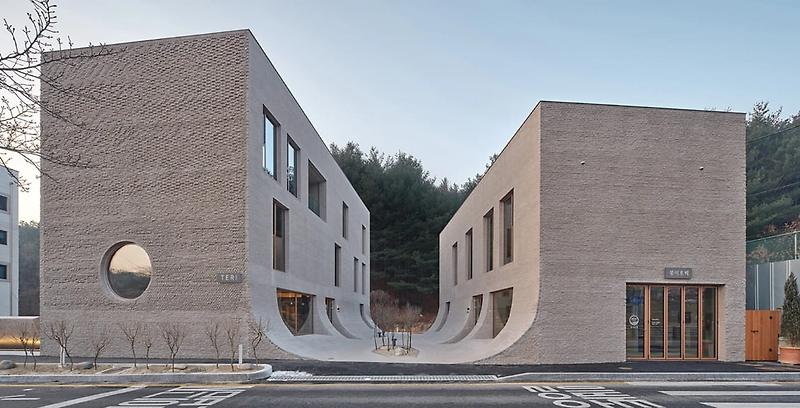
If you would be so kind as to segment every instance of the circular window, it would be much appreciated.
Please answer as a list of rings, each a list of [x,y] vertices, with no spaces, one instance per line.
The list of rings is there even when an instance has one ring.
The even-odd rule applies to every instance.
[[[135,244],[127,243],[116,248],[111,255],[105,271],[107,280],[110,287],[115,294],[126,299],[134,299],[140,296],[149,285],[152,273],[152,267],[149,257],[143,248]]]

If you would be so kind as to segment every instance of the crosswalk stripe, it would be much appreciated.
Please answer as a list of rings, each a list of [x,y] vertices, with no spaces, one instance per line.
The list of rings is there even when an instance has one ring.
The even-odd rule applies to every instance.
[[[800,396],[800,391],[789,390],[775,391],[751,390],[753,391],[737,391],[733,390],[729,391],[703,390],[698,390],[686,391],[683,390],[679,391],[659,391],[660,393],[672,396]]]
[[[684,381],[668,382],[632,381],[625,383],[629,385],[648,387],[670,387],[674,388],[681,387],[701,387],[724,386],[743,386],[766,387],[780,386],[776,383],[763,382],[731,381],[727,382],[723,381]]]
[[[709,402],[701,402],[701,404],[714,408],[800,408],[800,403],[761,403],[745,402],[741,403],[731,402],[721,402],[717,403]]]

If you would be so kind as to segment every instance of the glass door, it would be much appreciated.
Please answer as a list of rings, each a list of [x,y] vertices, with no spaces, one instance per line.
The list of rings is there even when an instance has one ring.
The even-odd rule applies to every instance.
[[[626,290],[626,355],[628,359],[717,359],[717,323],[717,288],[710,286],[650,285],[627,285]]]
[[[665,299],[664,294],[665,288],[662,286],[651,286],[649,289],[649,323],[650,327],[649,350],[649,358],[664,358],[665,354],[664,346],[665,342],[664,318],[665,306]]]
[[[626,354],[627,358],[645,358],[645,353],[645,290],[645,286],[628,286],[626,289]]]
[[[681,287],[673,286],[667,289],[667,352],[667,358],[682,358],[682,342],[683,336],[681,319],[682,307],[682,302]]]

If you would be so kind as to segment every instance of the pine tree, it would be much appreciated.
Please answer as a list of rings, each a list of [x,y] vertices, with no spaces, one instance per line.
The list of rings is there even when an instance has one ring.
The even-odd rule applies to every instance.
[[[784,287],[784,293],[785,295],[781,320],[781,333],[784,338],[787,339],[790,345],[795,347],[800,346],[800,298],[798,291],[797,281],[794,273],[790,273]]]

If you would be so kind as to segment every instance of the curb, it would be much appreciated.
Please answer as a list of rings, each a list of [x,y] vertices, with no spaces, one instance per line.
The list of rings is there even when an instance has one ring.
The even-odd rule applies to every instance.
[[[499,377],[497,382],[617,382],[640,381],[755,381],[766,382],[770,381],[785,382],[800,382],[800,372],[656,372],[634,373],[602,372],[531,372]]]
[[[259,370],[247,372],[219,373],[162,373],[140,374],[16,374],[0,375],[0,384],[44,384],[48,383],[71,384],[104,384],[111,383],[115,384],[128,383],[182,384],[243,383],[269,378],[272,373],[272,365],[264,364]]]

